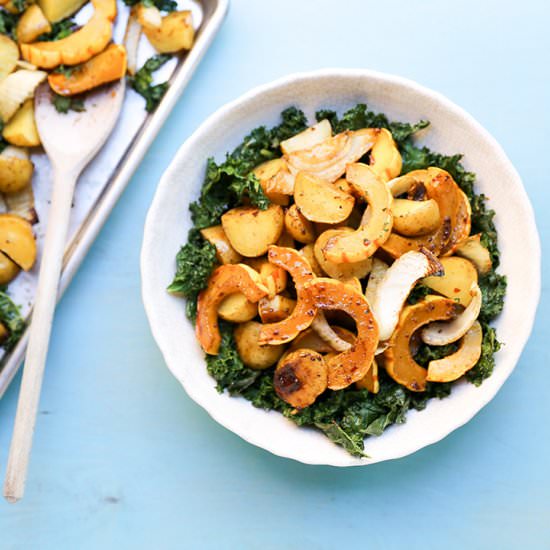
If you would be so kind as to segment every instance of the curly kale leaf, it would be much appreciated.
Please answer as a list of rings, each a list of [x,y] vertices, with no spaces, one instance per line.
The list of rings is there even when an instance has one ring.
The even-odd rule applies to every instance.
[[[497,340],[495,330],[486,323],[482,323],[483,335],[481,356],[474,368],[467,372],[466,378],[476,386],[480,386],[482,382],[492,374],[495,364],[494,354],[501,348],[501,343]]]
[[[390,121],[384,114],[369,111],[366,104],[358,104],[357,106],[347,111],[339,118],[336,112],[331,110],[321,110],[316,113],[317,122],[327,118],[330,122],[334,132],[337,133],[348,130],[358,130],[364,128],[387,128],[392,134],[394,139],[399,147],[410,137],[418,131],[427,127],[430,122],[422,120],[414,124]]]
[[[143,66],[137,71],[135,75],[128,78],[129,83],[132,88],[146,100],[146,111],[150,113],[154,111],[160,102],[167,90],[169,85],[167,82],[155,85],[152,84],[153,80],[153,73],[163,66],[166,62],[170,60],[172,56],[168,54],[159,54],[153,56],[147,60]]]
[[[134,6],[140,3],[146,7],[155,7],[161,11],[170,12],[176,10],[178,6],[177,1],[173,0],[124,0],[124,3],[129,6]]]
[[[481,309],[479,319],[482,322],[489,322],[497,317],[501,313],[504,306],[504,299],[506,291],[507,283],[506,277],[492,271],[480,278],[478,283],[483,296]]]
[[[256,166],[267,160],[281,156],[280,145],[282,141],[303,130],[307,127],[307,121],[303,112],[291,107],[282,112],[282,123],[270,129],[262,126],[253,130],[233,152],[228,155],[223,163],[217,164],[212,158],[208,160],[206,174],[199,200],[190,205],[194,225],[198,228],[203,228],[218,224],[223,213],[229,209],[242,204],[244,199],[248,199],[251,204],[261,209],[265,209],[269,206],[269,202],[262,189],[258,180],[251,172]]]
[[[7,350],[12,349],[19,340],[26,327],[26,323],[22,317],[19,309],[5,292],[0,291],[0,320],[4,325],[8,331],[9,334],[7,339],[1,345]]]
[[[222,338],[220,348],[217,355],[206,355],[207,372],[217,381],[217,388],[220,393],[226,390],[233,394],[241,394],[257,380],[261,372],[249,368],[244,365],[237,351],[234,339],[231,325],[222,321],[220,324],[220,330]]]
[[[196,315],[196,303],[199,292],[207,286],[208,279],[216,264],[216,250],[214,246],[202,238],[199,232],[195,230],[190,233],[188,243],[181,248],[176,257],[176,263],[177,267],[175,276],[172,282],[167,289],[169,292],[181,295],[187,298],[187,314],[190,319],[194,319]]]

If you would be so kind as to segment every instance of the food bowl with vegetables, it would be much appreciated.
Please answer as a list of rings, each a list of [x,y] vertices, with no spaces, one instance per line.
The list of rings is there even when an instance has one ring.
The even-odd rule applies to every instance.
[[[161,181],[147,219],[142,254],[143,298],[152,329],[169,367],[192,398],[205,408],[216,420],[250,442],[279,455],[313,464],[364,465],[408,454],[437,441],[465,423],[492,398],[514,368],[531,329],[540,289],[540,250],[531,207],[517,173],[495,140],[472,118],[441,95],[403,79],[363,70],[328,70],[286,78],[253,91],[218,111],[184,144]]]

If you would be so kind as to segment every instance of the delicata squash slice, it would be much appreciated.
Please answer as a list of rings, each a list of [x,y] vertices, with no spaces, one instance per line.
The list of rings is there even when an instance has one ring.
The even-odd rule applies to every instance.
[[[394,196],[398,196],[409,191],[415,183],[421,183],[425,188],[428,199],[434,199],[438,206],[441,222],[440,226],[432,233],[417,237],[405,237],[392,232],[385,242],[381,244],[381,248],[393,258],[397,258],[409,250],[417,250],[424,246],[437,256],[451,254],[457,246],[469,237],[471,226],[471,207],[466,195],[459,187],[448,172],[438,168],[430,167],[430,168],[413,172],[389,182],[388,186]]]
[[[206,289],[200,293],[197,305],[196,336],[204,351],[208,354],[214,355],[218,352],[221,340],[218,324],[218,306],[229,295],[240,292],[251,302],[257,302],[269,293],[267,289],[261,282],[260,275],[253,269],[243,264],[228,264],[219,267],[212,273]]]
[[[401,313],[398,324],[389,342],[389,346],[384,353],[385,369],[389,376],[397,382],[412,391],[421,392],[426,390],[427,370],[420,365],[414,360],[411,350],[411,339],[414,333],[422,327],[435,321],[448,321],[456,317],[460,307],[451,299],[429,296],[422,301],[414,305],[405,307]]]
[[[357,336],[351,348],[330,358],[327,362],[328,372],[328,389],[337,390],[345,388],[364,377],[372,363],[378,342],[378,326],[367,302],[363,295],[345,283],[326,278],[318,278],[305,285],[304,291],[309,300],[318,308],[322,310],[339,310],[343,311],[352,317],[356,324]]]
[[[259,337],[260,343],[273,345],[287,343],[295,338],[302,331],[308,328],[314,320],[317,310],[308,294],[304,292],[306,283],[310,282],[314,277],[311,267],[305,257],[294,249],[276,246],[270,246],[268,253],[269,262],[286,270],[290,275],[296,288],[297,300],[296,306],[288,317],[278,322],[263,325]]]

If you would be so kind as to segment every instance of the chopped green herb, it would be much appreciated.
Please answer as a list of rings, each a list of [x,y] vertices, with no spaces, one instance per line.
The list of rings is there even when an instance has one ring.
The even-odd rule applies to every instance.
[[[146,111],[150,113],[155,110],[170,85],[166,82],[159,84],[153,86],[153,73],[170,60],[172,56],[167,54],[160,54],[152,57],[147,60],[141,69],[138,70],[134,76],[129,77],[129,82],[132,88],[146,100]]]
[[[77,112],[81,112],[85,111],[84,99],[72,96],[63,96],[56,94],[54,94],[52,101],[56,109],[59,113],[66,114],[71,110]]]
[[[26,324],[22,317],[18,307],[13,302],[9,296],[4,292],[0,290],[0,320],[9,332],[9,336],[2,344],[3,348],[8,351],[13,348],[20,338],[26,326]]]
[[[60,65],[54,69],[53,73],[61,74],[62,75],[66,78],[70,78],[76,70],[77,71],[80,67],[80,65],[70,66],[64,65]]]
[[[27,3],[28,4],[27,0],[12,0],[12,4],[15,9],[16,9],[18,13],[20,13],[24,12],[27,7]]]
[[[74,20],[68,18],[52,24],[52,29],[50,32],[42,34],[38,39],[40,41],[55,41],[63,39],[71,35],[79,27]]]

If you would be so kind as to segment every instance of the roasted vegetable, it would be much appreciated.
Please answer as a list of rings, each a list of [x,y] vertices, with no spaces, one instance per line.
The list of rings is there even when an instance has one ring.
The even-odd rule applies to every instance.
[[[15,114],[5,126],[2,133],[5,140],[13,145],[21,147],[36,147],[41,145],[41,142],[36,125],[34,113],[34,100],[28,99]]]
[[[307,149],[309,149],[319,144],[328,139],[332,136],[332,129],[329,120],[323,120],[312,126],[280,143],[283,154],[288,154]]]
[[[266,369],[273,365],[277,362],[284,352],[285,347],[282,345],[259,344],[259,336],[262,325],[254,321],[250,321],[239,325],[235,329],[234,334],[237,350],[244,364],[254,369]]]
[[[286,231],[296,240],[304,244],[313,243],[315,240],[315,229],[313,225],[301,212],[297,205],[295,203],[286,210],[284,221]]]
[[[395,199],[392,206],[393,216],[393,230],[404,236],[411,237],[419,236],[432,233],[441,225],[441,220],[438,203],[432,199],[419,201],[404,199]]]
[[[0,154],[0,192],[7,194],[18,192],[29,186],[32,178],[34,167],[32,163],[29,159],[26,150],[13,147],[6,147]]]
[[[46,79],[47,73],[42,71],[28,70],[18,70],[10,74],[0,82],[0,117],[4,123],[8,122],[26,100],[33,97],[36,89],[40,83]]]
[[[2,252],[0,252],[0,285],[7,285],[17,276],[20,271],[20,267]]]
[[[49,21],[38,4],[34,4],[29,6],[18,21],[16,31],[17,39],[19,43],[32,43],[45,33],[51,32],[52,27]]]
[[[62,64],[67,65],[75,65],[83,63],[89,60],[95,55],[104,50],[112,38],[112,24],[102,11],[96,10],[89,21],[80,29],[63,39],[50,42],[39,42],[21,45],[22,56],[26,60],[41,68],[52,69]]]
[[[315,351],[306,349],[301,349],[287,354],[278,364],[274,374],[274,389],[279,397],[297,409],[302,409],[312,404],[316,399],[327,388],[328,370],[323,357]]]
[[[0,81],[2,80],[15,70],[19,56],[19,49],[16,43],[7,36],[0,34]]]
[[[472,298],[471,291],[472,285],[477,284],[478,280],[478,275],[476,270],[472,263],[463,258],[457,257],[440,258],[441,264],[443,268],[443,275],[435,277],[428,277],[422,281],[422,284],[443,295],[454,300],[458,303],[466,307],[470,302]]]
[[[218,225],[203,229],[200,232],[203,237],[216,248],[216,256],[219,263],[224,264],[233,264],[240,263],[243,257],[232,247],[222,226]]]
[[[37,250],[35,241],[31,226],[27,221],[20,217],[12,214],[0,214],[0,251],[6,255],[19,267],[26,271],[32,269],[36,259]]]
[[[162,53],[175,53],[184,50],[190,50],[194,42],[195,33],[193,24],[191,11],[174,11],[163,17],[160,27],[149,25],[143,25],[143,32],[157,52]]]
[[[83,64],[74,69],[69,75],[55,71],[49,74],[48,81],[55,93],[64,96],[70,96],[82,93],[107,83],[122,79],[126,73],[126,52],[125,47],[117,44],[111,44],[107,49]]]
[[[267,289],[261,284],[259,274],[244,264],[221,266],[214,271],[208,282],[207,288],[201,292],[198,298],[197,310],[196,331],[197,338],[205,352],[209,354],[214,354],[218,352],[221,341],[221,337],[218,326],[218,308],[223,299],[232,294],[239,292],[245,295],[250,302],[257,302],[267,294]]]
[[[251,302],[241,293],[236,293],[228,296],[222,300],[218,307],[218,316],[223,320],[235,323],[243,323],[252,320],[258,313],[258,304]]]
[[[373,172],[384,182],[386,182],[396,177],[401,173],[402,161],[399,151],[390,131],[382,128],[370,153],[370,165]]]
[[[38,4],[42,10],[47,19],[52,23],[60,21],[68,17],[78,11],[82,5],[86,3],[87,0],[37,0]]]

